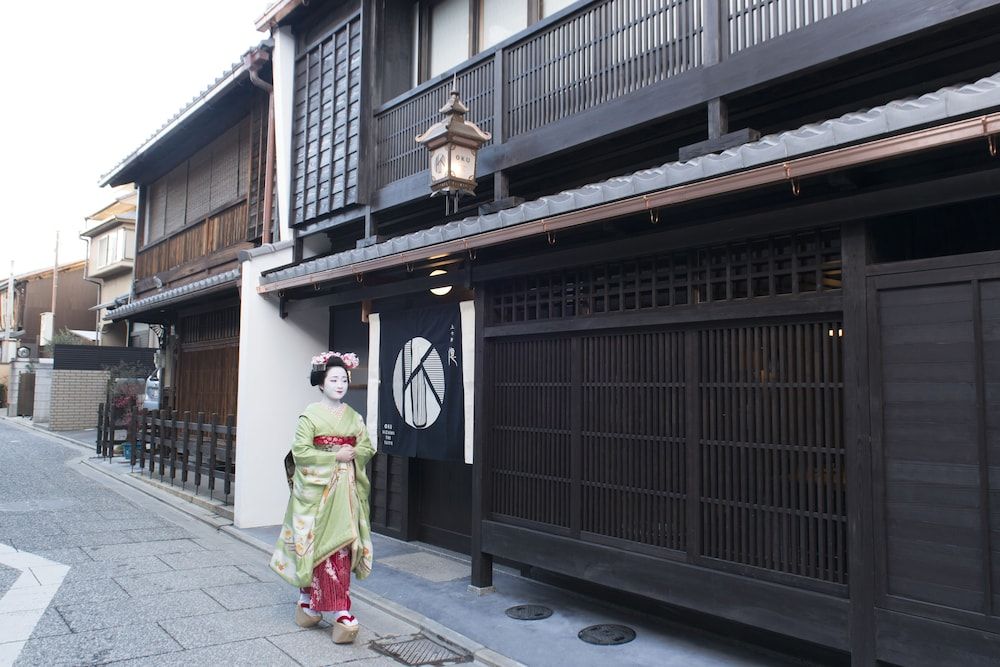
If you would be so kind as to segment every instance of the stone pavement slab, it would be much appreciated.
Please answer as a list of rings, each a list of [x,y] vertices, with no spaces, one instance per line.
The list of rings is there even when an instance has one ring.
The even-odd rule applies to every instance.
[[[57,591],[51,603],[57,606],[63,604],[74,602],[93,602],[124,599],[129,597],[128,593],[113,579],[82,579],[74,581],[64,581]]]
[[[93,560],[99,561],[110,560],[122,560],[141,556],[183,552],[199,551],[204,548],[190,539],[176,539],[172,540],[145,542],[135,542],[123,544],[95,547],[87,547],[82,550]]]
[[[159,572],[171,570],[170,566],[156,556],[142,556],[125,560],[115,560],[99,562],[91,560],[88,556],[86,561],[73,564],[66,576],[65,580],[69,582],[84,579],[106,579]]]
[[[226,585],[255,582],[255,580],[244,572],[233,566],[220,566],[186,571],[167,571],[150,574],[121,577],[115,580],[132,596],[143,596]]]
[[[111,602],[98,602],[82,604],[59,605],[58,612],[74,633],[136,623],[150,623],[180,617],[188,617],[219,612],[226,609],[203,592],[195,590],[119,600]]]
[[[90,563],[94,562],[88,554],[78,547],[33,550],[32,553],[52,561],[68,565],[73,565],[83,563]]]
[[[72,631],[55,607],[50,606],[45,612],[35,627],[31,637],[38,638],[68,634]]]
[[[368,647],[369,643],[378,636],[363,626],[353,644],[338,645],[332,642],[329,629],[315,628],[296,633],[269,637],[270,641],[286,653],[295,657],[298,662],[306,667],[316,667],[360,660],[371,661],[385,657]]]
[[[132,658],[148,656],[179,650],[181,646],[161,628],[154,624],[137,624],[88,632],[70,634],[31,640],[25,646],[16,665],[93,665]]]
[[[174,570],[187,570],[228,565],[257,564],[260,559],[257,554],[235,553],[224,550],[205,550],[194,553],[189,552],[162,554],[156,557]]]
[[[352,599],[352,613],[363,622],[363,626],[380,636],[414,635],[421,631],[417,626],[402,621],[398,618],[383,611],[362,600]]]
[[[247,639],[287,634],[305,631],[294,623],[294,600],[290,599],[285,604],[266,607],[212,614],[195,617],[173,619],[160,622],[160,626],[174,637],[186,648],[194,648],[234,642]]]
[[[458,579],[466,579],[469,575],[469,565],[444,556],[423,552],[408,553],[379,559],[381,564],[433,582],[443,582]]]
[[[290,597],[290,587],[282,582],[268,583],[255,581],[255,582],[208,588],[203,589],[205,593],[210,596],[227,609],[232,610],[278,605],[283,603],[287,604]]]
[[[69,521],[57,519],[55,523],[62,532],[67,534],[82,533],[97,533],[113,531],[146,530],[170,528],[176,528],[176,526],[157,517],[134,516],[125,518],[109,519],[100,518],[96,519],[92,517],[82,521]]]
[[[242,571],[260,581],[267,582],[283,581],[267,564],[258,562],[258,563],[241,564],[236,566]]]
[[[164,654],[146,658],[110,663],[116,667],[190,667],[194,665],[222,665],[238,667],[257,667],[264,665],[271,667],[295,666],[299,664],[266,639],[253,639],[180,652]]]

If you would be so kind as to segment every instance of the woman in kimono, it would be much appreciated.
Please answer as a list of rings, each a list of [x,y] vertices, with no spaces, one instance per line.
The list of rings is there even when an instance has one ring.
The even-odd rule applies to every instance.
[[[310,381],[321,392],[321,400],[308,406],[299,418],[291,453],[294,460],[291,494],[279,538],[270,565],[284,579],[301,589],[294,620],[302,627],[311,627],[322,621],[322,612],[333,612],[332,637],[335,643],[350,643],[358,635],[358,622],[350,612],[349,588],[351,570],[360,581],[371,573],[372,549],[368,519],[370,486],[364,468],[374,454],[364,421],[359,414],[342,401],[348,387],[349,371],[359,366],[357,355],[326,352],[314,358]]]

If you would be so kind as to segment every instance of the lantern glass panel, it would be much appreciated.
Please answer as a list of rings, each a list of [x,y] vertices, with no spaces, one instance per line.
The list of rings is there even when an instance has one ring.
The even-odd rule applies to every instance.
[[[452,149],[451,160],[451,174],[453,178],[471,182],[475,180],[476,152],[474,149],[468,147],[455,145]]]
[[[430,152],[430,159],[431,181],[437,181],[449,177],[449,145],[445,144],[435,149]]]

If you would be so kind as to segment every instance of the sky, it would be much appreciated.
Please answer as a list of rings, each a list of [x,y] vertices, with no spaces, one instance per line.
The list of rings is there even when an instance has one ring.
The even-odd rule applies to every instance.
[[[0,98],[0,197],[4,203],[0,215],[0,276],[7,277],[13,259],[15,275],[53,266],[56,229],[59,233],[59,264],[85,257],[86,245],[79,237],[88,216],[114,201],[109,188],[99,188],[98,180],[236,61],[248,49],[269,36],[254,29],[254,22],[271,3],[266,0],[52,0],[44,3],[18,2],[5,6],[5,65]]]

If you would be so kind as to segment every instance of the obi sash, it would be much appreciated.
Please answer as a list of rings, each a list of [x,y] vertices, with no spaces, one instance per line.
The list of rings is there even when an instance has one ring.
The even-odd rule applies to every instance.
[[[324,436],[317,436],[313,438],[313,445],[318,448],[329,451],[335,447],[348,446],[354,447],[356,443],[356,436],[334,436],[326,435]]]

